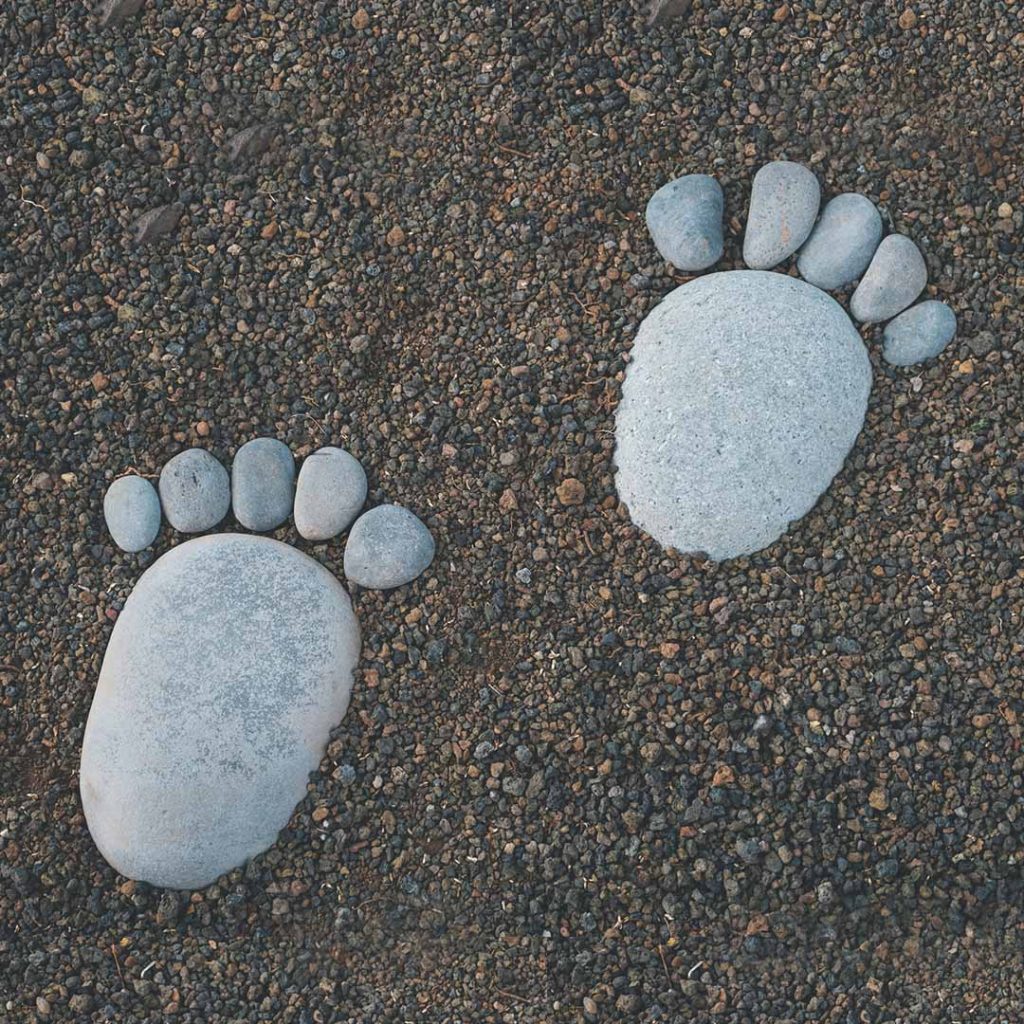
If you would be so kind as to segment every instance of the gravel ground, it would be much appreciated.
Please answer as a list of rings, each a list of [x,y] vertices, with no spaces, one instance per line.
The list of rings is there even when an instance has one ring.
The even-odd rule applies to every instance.
[[[150,2],[122,27],[102,30],[77,2],[11,2],[3,22],[0,526],[0,1017],[20,1021],[553,1022],[569,1021],[880,1022],[1020,1021],[1024,1013],[1022,843],[1022,321],[1020,4],[696,1],[689,15],[647,31],[643,12],[624,2],[338,4],[326,1]],[[372,501],[401,501],[425,518],[440,545],[432,570],[397,593],[356,592],[366,648],[352,708],[279,845],[208,890],[182,896],[118,878],[89,841],[75,775],[91,693],[112,623],[148,557],[118,553],[102,526],[104,487],[129,466],[153,475],[173,453],[200,442],[223,459],[257,434],[280,436],[300,455],[326,442],[348,446],[369,471]],[[807,161],[830,193],[861,189],[927,253],[934,296],[952,302],[962,333],[935,365],[906,371],[883,367],[871,332],[875,382],[866,429],[819,507],[768,551],[720,566],[668,554],[632,527],[612,488],[612,419],[636,325],[675,281],[643,229],[646,199],[676,172],[713,172],[726,188],[726,266],[737,266],[749,178],[766,159]],[[128,228],[145,211],[180,201],[182,220],[152,246],[132,247]],[[239,129],[269,124],[270,150],[228,162],[223,146]],[[339,572],[343,546],[299,544]]]

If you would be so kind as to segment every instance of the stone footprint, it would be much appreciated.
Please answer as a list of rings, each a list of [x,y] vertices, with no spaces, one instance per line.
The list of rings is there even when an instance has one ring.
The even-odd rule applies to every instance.
[[[870,360],[860,334],[843,308],[825,292],[855,285],[849,311],[861,324],[887,321],[882,357],[894,366],[906,366],[938,356],[956,334],[956,316],[946,304],[931,299],[912,306],[927,285],[927,268],[917,245],[902,233],[883,236],[882,216],[867,197],[849,192],[831,199],[820,214],[820,185],[809,168],[782,160],[762,167],[753,182],[742,256],[750,270],[715,273],[680,285],[646,317],[635,341],[616,417],[616,486],[635,523],[663,545],[719,560],[752,553],[767,547],[813,507],[841,468],[863,425],[871,384]],[[687,273],[707,269],[723,255],[723,195],[718,182],[708,175],[687,175],[659,188],[648,204],[645,220],[663,258]],[[795,253],[802,280],[770,271]]]
[[[330,731],[346,713],[360,651],[360,629],[347,591],[317,560],[278,540],[253,534],[221,533],[195,537],[171,549],[145,571],[125,603],[106,650],[83,741],[80,784],[87,825],[102,855],[122,874],[160,886],[183,889],[201,888],[271,846],[305,793],[309,775],[321,762]],[[238,449],[230,474],[211,453],[197,448],[182,452],[164,465],[157,488],[140,476],[125,476],[111,484],[104,501],[104,514],[114,541],[126,551],[140,551],[155,541],[163,514],[174,529],[190,534],[215,529],[232,509],[239,524],[255,532],[276,529],[293,513],[296,530],[307,540],[326,542],[349,529],[343,564],[347,579],[364,587],[391,588],[411,581],[428,567],[435,553],[431,533],[413,513],[397,505],[380,505],[359,516],[367,494],[367,479],[357,459],[340,448],[324,447],[304,460],[296,483],[293,453],[277,439],[259,438]]]

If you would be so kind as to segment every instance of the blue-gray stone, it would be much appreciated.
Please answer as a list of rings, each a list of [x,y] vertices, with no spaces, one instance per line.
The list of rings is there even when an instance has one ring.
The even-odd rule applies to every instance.
[[[820,206],[820,186],[814,174],[805,166],[789,161],[776,161],[763,166],[754,177],[743,250],[744,261],[753,270],[766,270],[776,266],[800,247],[811,233]]]
[[[350,525],[364,504],[367,492],[367,479],[361,464],[347,451],[334,447],[323,447],[305,459],[300,470],[296,491],[294,515],[296,528],[301,536],[310,541],[324,541],[338,535]]]
[[[921,252],[911,239],[901,234],[891,234],[883,239],[850,301],[850,312],[859,322],[878,322],[890,319],[906,308],[921,294],[927,283],[927,268]]]
[[[935,357],[941,353],[956,335],[957,323],[955,314],[947,304],[936,300],[927,300],[908,309],[891,321],[884,330],[883,358],[892,365],[909,366]]]
[[[399,586],[416,578],[431,564],[435,551],[435,544],[427,527],[410,511],[400,506],[389,504],[373,508],[360,517],[351,529],[344,555],[344,571],[347,579],[366,588],[386,589]]]
[[[742,271],[711,274],[678,287],[644,319],[634,345],[616,418],[616,484],[634,522],[663,545],[721,560],[753,552],[768,546],[811,509],[841,467],[862,426],[871,385],[871,365],[862,340],[844,310],[824,292],[800,280],[776,273]]]
[[[831,290],[839,289],[855,281],[868,266],[878,246],[883,230],[882,219],[875,205],[865,196],[854,193],[846,193],[835,197],[826,205],[821,217],[798,256],[798,269],[806,281],[822,289]]]
[[[142,576],[118,617],[105,655],[84,735],[80,781],[82,802],[90,832],[104,857],[121,874],[156,885],[181,889],[200,889],[270,846],[306,792],[309,773],[318,767],[331,730],[345,714],[360,648],[359,628],[344,588],[322,565],[295,549],[265,536],[219,534],[187,541],[158,559]]]
[[[243,445],[234,456],[231,473],[232,505],[235,517],[242,526],[253,531],[269,531],[282,524],[291,513],[294,495],[295,468],[293,455],[287,445],[276,439],[264,437],[254,439]]]
[[[106,524],[113,540],[123,551],[138,552],[153,543],[160,529],[161,519],[160,503],[156,490],[149,481],[139,476],[125,476],[114,481],[108,489],[104,498],[103,508]]]
[[[161,472],[158,484],[160,498],[167,520],[174,529],[187,533],[201,532],[212,528],[222,521],[230,507],[231,496],[228,472],[210,453],[202,449],[192,448],[178,454],[166,463]]]
[[[722,189],[713,176],[694,174],[681,177],[663,186],[649,200],[645,215],[648,229],[660,254],[678,269],[687,272],[706,269],[721,258],[723,247],[723,213],[724,203]]]

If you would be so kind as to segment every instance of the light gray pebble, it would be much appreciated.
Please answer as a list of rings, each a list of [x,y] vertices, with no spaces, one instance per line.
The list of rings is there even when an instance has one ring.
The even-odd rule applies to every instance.
[[[357,520],[351,530],[344,554],[344,573],[349,580],[367,588],[386,589],[396,587],[411,581],[421,574],[432,562],[435,551],[434,541],[428,529],[416,515],[401,506],[389,504],[373,508]]]
[[[104,498],[103,509],[107,526],[113,540],[123,551],[138,552],[153,543],[160,529],[161,519],[160,502],[156,491],[150,481],[135,475],[122,477],[114,481],[108,489]]]
[[[159,493],[164,512],[172,528],[185,533],[195,533],[210,529],[220,523],[227,514],[231,504],[231,490],[228,472],[213,455],[203,449],[191,448],[175,456],[164,466],[159,478]]]
[[[303,538],[313,541],[323,541],[335,537],[350,525],[365,502],[367,491],[366,475],[358,460],[345,450],[330,446],[319,449],[305,459],[300,470],[295,497],[294,518],[297,531]]]
[[[887,325],[884,332],[883,358],[894,366],[909,366],[936,357],[954,339],[957,328],[956,315],[946,303],[935,300],[927,300],[904,311]]]
[[[274,529],[287,519],[292,510],[295,474],[294,458],[288,446],[275,438],[255,438],[243,445],[235,455],[231,471],[232,504],[235,517],[242,526],[252,531],[266,531]]]
[[[754,177],[743,250],[744,261],[751,269],[766,270],[776,266],[800,247],[811,233],[820,206],[820,186],[816,177],[807,167],[790,161],[776,161],[763,166]]]
[[[175,229],[183,214],[184,206],[180,203],[172,203],[155,208],[141,215],[134,223],[132,227],[133,240],[136,245],[149,245]]]
[[[927,283],[927,269],[923,256],[915,243],[904,234],[891,234],[882,240],[868,268],[850,301],[850,312],[859,322],[878,322],[890,319],[908,307],[921,293]]]
[[[659,252],[666,260],[682,271],[696,271],[705,269],[720,259],[723,251],[722,223],[724,203],[722,189],[713,177],[701,174],[693,174],[678,178],[658,189],[647,204],[645,216],[648,229]]]
[[[821,217],[801,251],[798,260],[799,273],[810,283],[825,290],[835,290],[850,284],[862,274],[869,264],[882,236],[883,227],[881,217],[875,205],[865,196],[855,193],[844,193],[834,198],[826,205]]]

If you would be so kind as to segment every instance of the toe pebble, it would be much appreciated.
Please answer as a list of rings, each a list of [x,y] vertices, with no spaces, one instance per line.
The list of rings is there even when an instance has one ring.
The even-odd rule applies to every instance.
[[[407,509],[396,505],[382,505],[372,509],[358,519],[351,530],[344,554],[344,571],[348,580],[367,588],[386,589],[396,587],[411,581],[423,572],[434,559],[435,545],[430,532],[420,519]]]
[[[775,266],[798,249],[811,233],[820,204],[820,186],[814,174],[807,167],[788,161],[777,161],[760,168],[753,181],[743,253],[744,260],[751,269],[767,270]]]
[[[645,216],[648,229],[660,254],[681,271],[696,271],[705,269],[720,260],[723,249],[722,225],[723,215],[723,195],[721,187],[713,177],[699,173],[681,177],[665,185],[654,194],[647,205]]]
[[[854,193],[845,193],[834,198],[827,204],[820,219],[800,253],[798,260],[799,272],[807,282],[825,290],[837,290],[855,281],[868,266],[881,240],[883,228],[881,216],[873,203],[865,196]]]
[[[156,491],[149,481],[139,476],[126,476],[113,481],[104,498],[103,509],[107,526],[113,540],[123,551],[138,552],[152,544],[160,529],[161,515],[160,502]]]
[[[283,523],[291,513],[293,503],[295,474],[294,459],[288,446],[275,438],[255,438],[243,445],[235,455],[231,471],[232,504],[235,517],[242,526],[252,531],[269,531]]]
[[[213,455],[203,449],[191,448],[175,456],[164,466],[159,479],[159,492],[165,515],[173,528],[184,533],[195,533],[210,529],[220,523],[230,508],[231,496],[228,472]]]
[[[850,312],[859,322],[878,322],[892,318],[905,309],[921,294],[927,282],[927,268],[921,252],[911,239],[901,234],[892,234],[882,240],[865,274],[853,295],[850,304]]]
[[[323,447],[306,458],[301,468],[296,489],[294,515],[296,529],[303,538],[313,541],[323,541],[335,537],[348,527],[363,506],[367,492],[367,482],[365,473],[359,462],[348,451],[335,447]]]
[[[956,316],[948,304],[935,300],[928,300],[906,310],[888,324],[884,332],[883,357],[890,364],[898,366],[909,366],[938,356],[955,337],[957,326]]]

